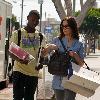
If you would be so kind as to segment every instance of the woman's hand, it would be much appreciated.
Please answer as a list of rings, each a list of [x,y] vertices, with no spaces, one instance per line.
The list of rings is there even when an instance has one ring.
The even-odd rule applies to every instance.
[[[45,48],[43,50],[42,48],[42,53],[44,56],[48,54],[50,52],[54,50],[58,50],[58,47],[54,44],[47,44]]]
[[[50,49],[53,50],[58,50],[58,47],[54,44],[50,44]]]
[[[21,60],[20,58],[19,62],[22,64],[26,64],[26,66],[29,62],[29,60]]]
[[[69,55],[72,57],[74,57],[74,56],[76,52],[72,51],[69,51]]]
[[[75,52],[73,51],[69,51],[69,55],[74,58],[78,65],[83,66],[84,64],[83,59],[81,59],[79,55]]]

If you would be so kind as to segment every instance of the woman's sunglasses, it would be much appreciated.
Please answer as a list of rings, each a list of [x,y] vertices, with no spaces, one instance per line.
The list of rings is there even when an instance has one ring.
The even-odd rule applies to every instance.
[[[66,25],[62,25],[62,28],[68,28],[70,26]]]

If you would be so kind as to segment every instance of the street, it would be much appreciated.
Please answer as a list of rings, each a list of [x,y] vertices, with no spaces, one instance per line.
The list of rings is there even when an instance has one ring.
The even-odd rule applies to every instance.
[[[52,75],[51,75],[47,72],[47,68],[46,66],[45,73],[46,71],[45,76],[45,80],[41,79],[39,79],[38,92],[37,100],[45,100],[42,98],[49,98],[46,100],[50,100],[50,96],[54,95],[53,94],[52,88],[51,87]],[[94,53],[92,53],[88,56],[85,58],[85,61],[90,68],[90,69],[94,70],[98,72],[100,72],[100,66],[99,68],[100,64],[100,50],[96,50],[96,51],[95,55]],[[8,88],[1,90],[0,91],[0,100],[12,100],[12,84],[9,84]],[[92,96],[88,98],[85,97],[81,95],[77,94],[76,99],[77,100],[100,100],[100,87],[94,92],[96,93]],[[44,85],[44,80],[45,82],[45,86]],[[44,90],[44,86],[45,88],[45,92]]]

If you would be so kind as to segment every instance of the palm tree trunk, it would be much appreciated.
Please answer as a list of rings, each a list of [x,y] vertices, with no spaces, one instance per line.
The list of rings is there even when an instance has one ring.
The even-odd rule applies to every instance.
[[[82,11],[83,4],[83,0],[80,0],[80,3],[81,9]]]
[[[66,14],[61,2],[61,0],[52,0],[52,1],[54,4],[56,10],[61,20],[66,17]]]
[[[67,11],[67,16],[72,16],[72,4],[71,0],[64,0],[65,2],[66,7]]]

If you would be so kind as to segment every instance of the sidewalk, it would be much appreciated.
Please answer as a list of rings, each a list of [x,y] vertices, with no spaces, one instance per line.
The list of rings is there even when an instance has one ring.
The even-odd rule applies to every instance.
[[[13,90],[12,92],[13,87],[12,89],[12,84],[9,84],[8,88],[7,88],[0,90],[0,100],[13,100],[12,96],[13,92],[12,94]]]
[[[39,79],[38,90],[38,94],[37,99],[34,100],[55,100],[50,98],[52,98],[54,94],[52,88],[52,77],[53,77],[52,75],[48,73],[47,68],[46,66],[45,71],[45,80],[41,79]],[[94,53],[92,53],[89,55],[85,57],[85,61],[90,68],[95,71],[100,72],[100,50],[96,50],[96,51],[95,55]],[[1,90],[0,91],[0,100],[12,100],[12,85],[9,85],[9,87],[5,89]],[[87,98],[81,95],[77,94],[76,99],[77,100],[100,100],[100,86],[96,91],[94,95],[89,98]],[[44,89],[45,87],[45,91]]]
[[[85,57],[85,61],[89,67],[93,70],[98,71],[96,72],[100,72],[100,50],[96,50],[96,53],[91,53]]]

